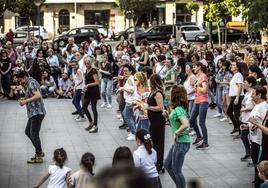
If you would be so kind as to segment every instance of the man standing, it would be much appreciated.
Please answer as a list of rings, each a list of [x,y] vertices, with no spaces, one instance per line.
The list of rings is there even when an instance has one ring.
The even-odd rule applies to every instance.
[[[45,154],[42,151],[41,143],[39,135],[40,130],[42,122],[46,113],[40,90],[40,86],[38,82],[34,79],[33,78],[28,76],[27,72],[23,71],[22,71],[17,74],[17,77],[20,83],[24,88],[25,86],[25,98],[19,100],[19,104],[22,106],[26,105],[28,118],[27,127],[26,125],[25,134],[28,136],[35,148],[35,155],[26,162],[32,164],[37,163],[41,163],[43,162],[43,158]]]
[[[11,28],[10,30],[9,28],[9,31],[6,35],[6,40],[11,42],[13,45],[14,39],[14,33]]]

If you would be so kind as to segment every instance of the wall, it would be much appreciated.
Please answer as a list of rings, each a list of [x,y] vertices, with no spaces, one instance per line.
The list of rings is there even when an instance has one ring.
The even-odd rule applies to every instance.
[[[58,15],[54,18],[55,22],[55,30],[56,32],[59,26],[58,14],[61,9],[67,9],[70,13],[70,29],[78,27],[84,26],[85,22],[84,15],[84,10],[97,10],[108,9],[110,10],[110,14],[114,14],[115,16],[115,32],[120,31],[124,29],[124,17],[120,10],[112,4],[91,4],[89,3],[85,4],[81,4],[77,3],[76,7],[77,11],[75,16],[74,5],[75,4],[47,4],[42,7],[42,10],[44,10],[44,26],[48,32],[51,37],[53,37],[54,32],[53,21],[53,11]]]

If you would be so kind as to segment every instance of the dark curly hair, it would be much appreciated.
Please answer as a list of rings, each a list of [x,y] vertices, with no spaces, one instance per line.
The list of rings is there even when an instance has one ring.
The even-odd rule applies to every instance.
[[[173,108],[176,108],[177,106],[181,106],[185,108],[186,110],[188,106],[188,104],[187,93],[185,89],[182,85],[174,85],[171,90],[171,103]]]

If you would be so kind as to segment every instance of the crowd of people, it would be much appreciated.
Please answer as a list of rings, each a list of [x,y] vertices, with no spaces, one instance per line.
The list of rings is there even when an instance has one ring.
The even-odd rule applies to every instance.
[[[64,49],[59,49],[58,45],[43,41],[39,48],[34,48],[31,43],[13,48],[9,40],[1,50],[0,65],[2,96],[11,99],[22,99],[20,105],[27,105],[35,100],[33,99],[27,101],[27,96],[34,94],[39,86],[41,98],[52,97],[72,99],[75,110],[72,114],[77,116],[75,121],[89,121],[88,126],[84,129],[90,133],[98,133],[98,120],[97,101],[102,99],[101,108],[114,109],[111,107],[118,107],[118,118],[124,123],[118,127],[127,131],[126,141],[137,141],[139,147],[133,154],[135,166],[142,167],[151,179],[151,183],[156,187],[162,187],[158,175],[166,169],[174,181],[177,187],[185,187],[185,179],[182,173],[183,162],[191,144],[198,150],[209,149],[209,135],[206,123],[208,108],[217,110],[214,116],[222,122],[228,122],[233,125],[233,129],[230,133],[234,139],[241,139],[245,149],[245,155],[241,157],[241,161],[253,160],[246,165],[255,167],[254,187],[260,187],[261,181],[258,175],[258,164],[262,161],[268,160],[267,112],[268,47],[259,48],[248,46],[244,49],[240,49],[238,45],[234,43],[229,46],[225,44],[215,48],[210,42],[199,46],[184,41],[180,43],[172,42],[168,46],[158,43],[150,44],[145,40],[141,40],[139,48],[125,40],[119,43],[114,49],[101,37],[96,36],[88,42],[86,41],[77,46],[73,37],[68,38],[68,43]],[[165,125],[169,125],[174,137],[174,141],[164,161]],[[31,85],[32,94],[21,85],[22,77],[26,74],[21,75],[22,70],[37,82]],[[42,162],[43,153],[40,144],[34,145],[37,149],[36,156],[29,162],[34,163]],[[51,166],[48,173],[38,186],[54,172],[56,167]],[[57,154],[64,150],[59,150],[53,155],[57,164]],[[89,104],[92,107],[93,119],[88,108]],[[197,136],[192,144],[190,136]],[[67,174],[70,170],[64,167],[63,172]],[[113,102],[112,97],[114,93],[117,103]],[[46,111],[43,109],[41,114],[43,119]],[[59,154],[62,161],[66,154]],[[41,139],[37,138],[38,143]]]

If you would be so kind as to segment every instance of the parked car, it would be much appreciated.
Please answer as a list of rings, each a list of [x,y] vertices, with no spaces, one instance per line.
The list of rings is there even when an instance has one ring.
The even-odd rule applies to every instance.
[[[192,25],[182,25],[177,27],[177,34],[183,34],[185,40],[188,41],[204,41],[208,40],[209,36],[208,34],[202,26]]]
[[[15,31],[14,34],[13,43],[13,47],[14,47],[24,44],[28,39],[28,32],[22,31]],[[5,45],[6,41],[6,38],[4,34],[2,37],[1,35],[0,41],[1,45]],[[30,33],[30,40],[34,43],[35,43],[39,40],[36,38]]]
[[[29,30],[30,32],[34,37],[39,38],[39,26],[29,26]],[[48,40],[49,38],[48,34],[46,30],[43,26],[40,26],[40,39],[43,40]],[[15,32],[19,31],[23,31],[27,32],[28,30],[28,26],[22,26],[24,27],[20,27],[15,30]]]
[[[121,40],[128,39],[130,35],[134,33],[134,27],[132,27],[134,26],[130,27],[120,32],[115,33],[112,37],[113,40],[118,40],[116,41]],[[136,27],[135,30],[136,33],[140,33],[144,31],[144,28],[140,27]]]
[[[225,28],[220,28],[221,34],[221,40],[224,41],[225,37],[224,37],[226,30],[227,32],[227,42],[231,42],[244,41],[247,39],[247,35],[242,31],[237,29]],[[214,43],[218,42],[218,30],[213,30],[212,33],[212,39]]]
[[[203,26],[189,25],[179,25],[174,27],[173,25],[159,25],[157,26],[153,26],[144,31],[144,32],[136,34],[136,40],[138,44],[142,39],[146,39],[150,42],[157,42],[168,43],[171,34],[172,35],[174,31],[177,35],[177,39],[182,33],[185,38],[186,41],[204,42],[208,40],[209,36],[206,32],[202,27]],[[130,39],[130,41],[133,40],[134,39]]]
[[[97,28],[98,32],[104,36],[106,38],[108,36],[108,32],[106,28],[104,26],[100,25],[86,25],[83,27],[86,27]]]
[[[138,45],[140,41],[144,39],[148,40],[150,42],[155,42],[168,43],[170,36],[173,32],[173,26],[171,25],[157,25],[159,26],[154,26],[150,27],[146,30],[144,32],[136,33],[136,42]],[[129,39],[132,43],[134,37],[132,34]]]
[[[61,47],[65,47],[68,42],[68,38],[71,37],[73,37],[75,41],[75,43],[79,44],[84,41],[89,41],[91,37],[93,37],[99,34],[98,29],[94,27],[84,26],[85,27],[76,28],[72,29],[67,32],[64,33],[60,35],[56,38],[55,37],[54,42],[59,43],[57,44]]]

